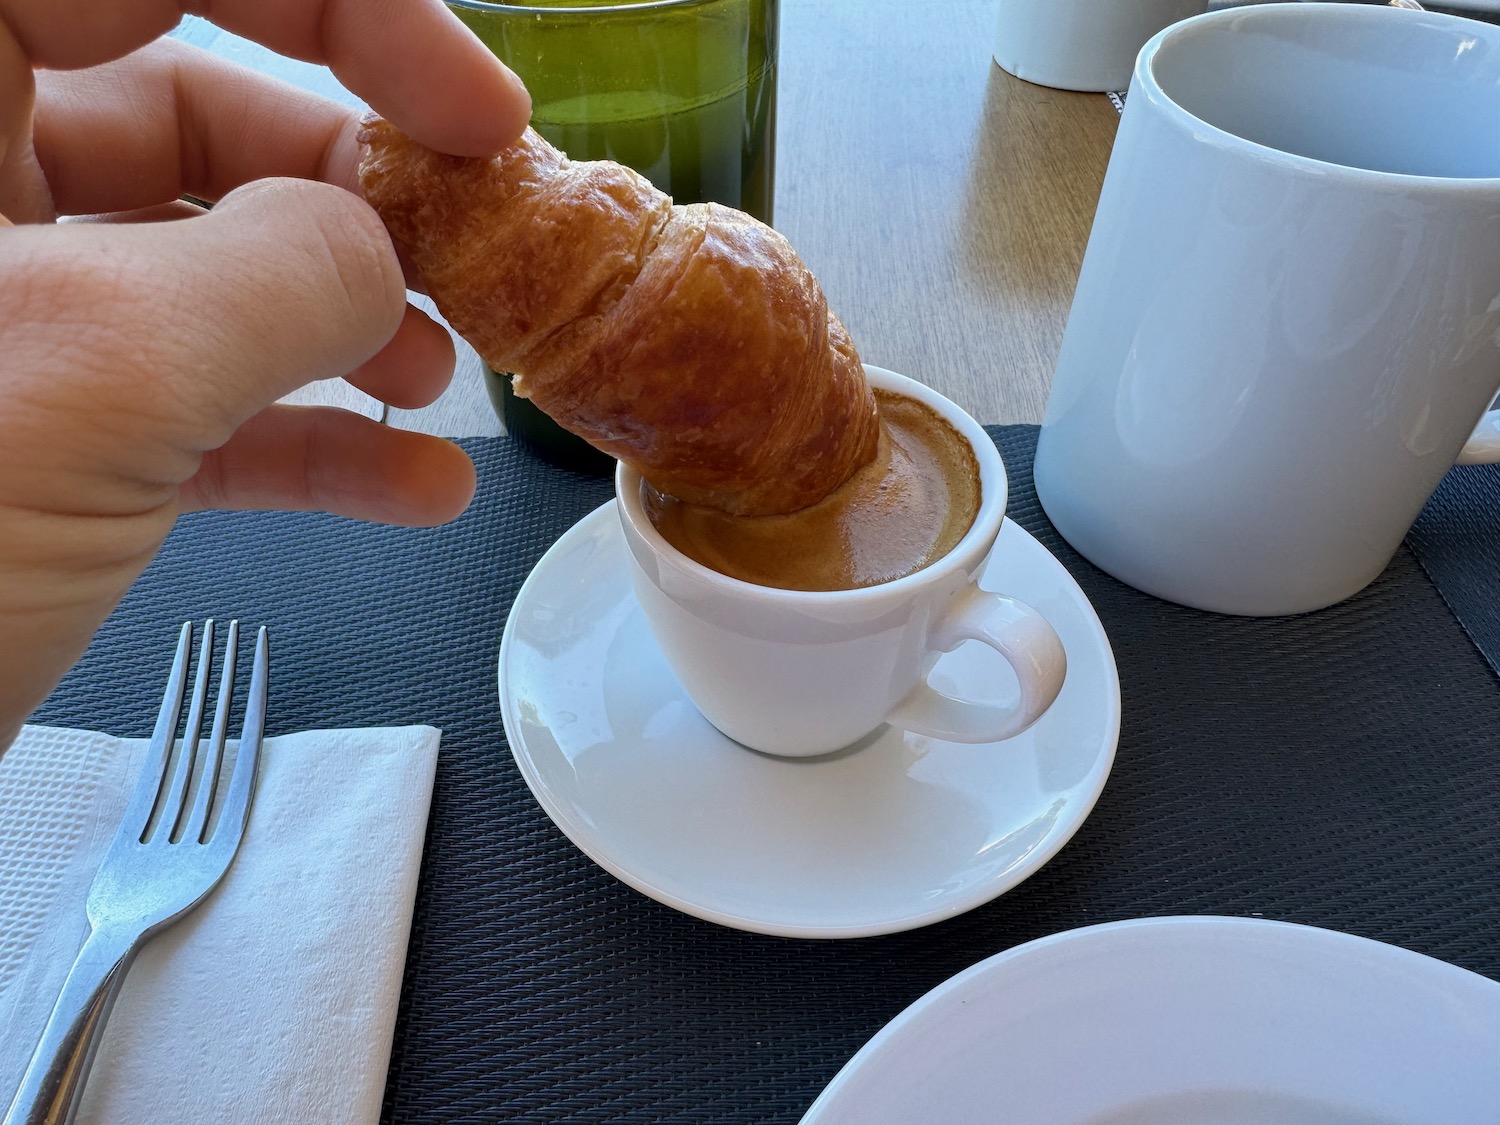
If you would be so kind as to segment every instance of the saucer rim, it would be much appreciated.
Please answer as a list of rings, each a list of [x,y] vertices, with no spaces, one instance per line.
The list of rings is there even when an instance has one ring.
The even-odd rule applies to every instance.
[[[1109,692],[1101,692],[1101,706],[1108,709],[1106,728],[1092,768],[1095,777],[1091,788],[1076,790],[1075,810],[1064,829],[1053,828],[1051,838],[998,878],[981,884],[967,895],[955,895],[936,908],[909,911],[874,922],[866,921],[838,924],[776,921],[750,914],[736,913],[703,905],[634,872],[595,847],[591,839],[574,825],[567,803],[555,800],[530,755],[519,745],[525,740],[511,733],[522,729],[512,693],[507,693],[505,669],[514,643],[516,610],[523,605],[529,588],[554,555],[563,552],[573,536],[593,533],[595,523],[608,523],[605,533],[618,540],[621,550],[628,550],[614,497],[572,523],[534,564],[516,594],[506,618],[497,659],[496,688],[508,749],[534,800],[555,827],[585,857],[629,887],[658,902],[693,917],[741,931],[777,937],[839,940],[901,933],[954,918],[987,903],[1018,886],[1050,862],[1075,835],[1090,816],[1112,772],[1118,749],[1122,709],[1118,667],[1110,641],[1096,610],[1071,573],[1039,540],[1007,516],[1002,522],[1001,536],[1009,524],[1058,569],[1087,615],[1107,676]],[[623,580],[623,597],[635,600],[627,579]],[[785,759],[814,765],[819,758]],[[980,569],[981,578],[991,563],[988,554]],[[980,751],[992,743],[973,747]]]

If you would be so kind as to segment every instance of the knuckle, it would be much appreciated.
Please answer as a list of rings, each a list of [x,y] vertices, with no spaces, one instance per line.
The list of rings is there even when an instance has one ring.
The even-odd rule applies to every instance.
[[[344,313],[363,325],[392,322],[404,305],[404,282],[394,249],[379,217],[364,201],[339,187],[310,181],[269,179],[239,190],[279,237],[293,239],[306,257],[302,279],[314,292],[310,295],[320,302],[342,298]]]
[[[319,224],[338,279],[352,306],[367,307],[384,321],[399,317],[405,303],[405,290],[400,267],[388,235],[374,211],[361,200],[337,188],[329,188],[324,194],[331,204],[321,216]]]
[[[8,238],[0,275],[0,356],[4,357],[5,402],[0,407],[0,423],[7,452],[18,455],[25,450],[38,464],[86,451],[79,463],[96,462],[106,449],[127,444],[129,434],[170,432],[181,407],[155,358],[159,356],[160,317],[152,317],[132,263],[88,232],[71,232],[63,228],[46,228]]]
[[[147,341],[138,311],[139,297],[127,264],[109,253],[89,253],[88,238],[80,238],[75,245],[34,243],[8,259],[0,285],[0,302],[6,311],[0,319],[0,338],[9,344],[4,351],[19,359],[24,357],[32,361],[21,370],[46,359],[49,370],[87,375],[110,356],[130,355]]]

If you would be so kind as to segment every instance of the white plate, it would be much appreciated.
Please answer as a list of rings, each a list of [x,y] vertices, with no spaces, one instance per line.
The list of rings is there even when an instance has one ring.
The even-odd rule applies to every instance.
[[[1041,1125],[1490,1125],[1500,1121],[1500,984],[1461,968],[1388,945],[1327,930],[1254,919],[1196,917],[1137,920],[1073,930],[1016,947],[957,975],[908,1007],[854,1056],[805,1115],[802,1125],[895,1125],[1012,1122]]]
[[[1108,641],[1092,608],[1067,571],[1024,529],[1006,522],[982,583],[1030,602],[1053,622],[1066,647],[1070,667],[1059,700],[1031,730],[1001,745],[962,746],[884,729],[848,751],[814,759],[780,759],[747,750],[713,729],[686,698],[649,632],[632,592],[613,500],[564,533],[523,584],[506,624],[498,662],[502,715],[514,758],[542,808],[583,852],[630,886],[691,915],[761,933],[803,937],[856,937],[908,929],[959,914],[1013,887],[1055,855],[1091,810],[1112,764],[1119,726],[1119,683]],[[1007,668],[985,647],[968,642],[939,661],[932,682],[956,694],[999,699],[1016,690]]]

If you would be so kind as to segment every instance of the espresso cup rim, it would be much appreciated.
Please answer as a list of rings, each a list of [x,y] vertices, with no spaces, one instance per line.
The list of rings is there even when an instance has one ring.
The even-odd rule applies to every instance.
[[[1472,34],[1495,38],[1500,47],[1500,27],[1443,12],[1395,8],[1379,5],[1331,2],[1258,4],[1230,7],[1194,15],[1162,29],[1143,46],[1136,59],[1126,104],[1139,97],[1182,129],[1266,161],[1321,177],[1336,176],[1359,182],[1362,189],[1391,188],[1401,190],[1439,185],[1446,191],[1490,194],[1500,185],[1500,176],[1446,176],[1384,171],[1305,156],[1248,138],[1211,122],[1188,109],[1162,87],[1154,66],[1164,47],[1202,35],[1230,33],[1233,25],[1306,26],[1315,21],[1340,21],[1352,25],[1371,20],[1376,27],[1381,20],[1394,27],[1395,20],[1466,31],[1465,24],[1478,28]]]
[[[825,603],[830,598],[851,602],[900,596],[956,569],[967,569],[969,559],[977,552],[976,566],[987,557],[1003,521],[1008,497],[1008,475],[998,449],[980,424],[966,410],[925,384],[890,369],[862,364],[873,387],[908,396],[931,407],[956,428],[974,451],[980,472],[980,504],[972,522],[958,542],[945,555],[900,578],[868,586],[831,590],[795,590],[753,583],[723,574],[685,555],[666,540],[647,516],[641,498],[643,476],[623,461],[617,464],[615,479],[616,501],[627,523],[654,554],[697,581],[722,589],[728,595],[771,597],[793,604]]]

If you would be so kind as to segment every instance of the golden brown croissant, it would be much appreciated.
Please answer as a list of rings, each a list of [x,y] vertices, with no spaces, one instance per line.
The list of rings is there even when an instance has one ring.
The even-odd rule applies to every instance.
[[[359,172],[363,192],[417,268],[432,299],[450,323],[494,370],[516,373],[515,388],[564,426],[633,467],[662,492],[738,514],[780,514],[805,507],[828,495],[874,456],[878,439],[876,406],[853,345],[814,279],[782,235],[740,212],[714,204],[675,205],[643,177],[617,163],[571,161],[532,131],[492,160],[449,157],[422,147],[382,120],[370,120],[359,135],[367,150]]]

